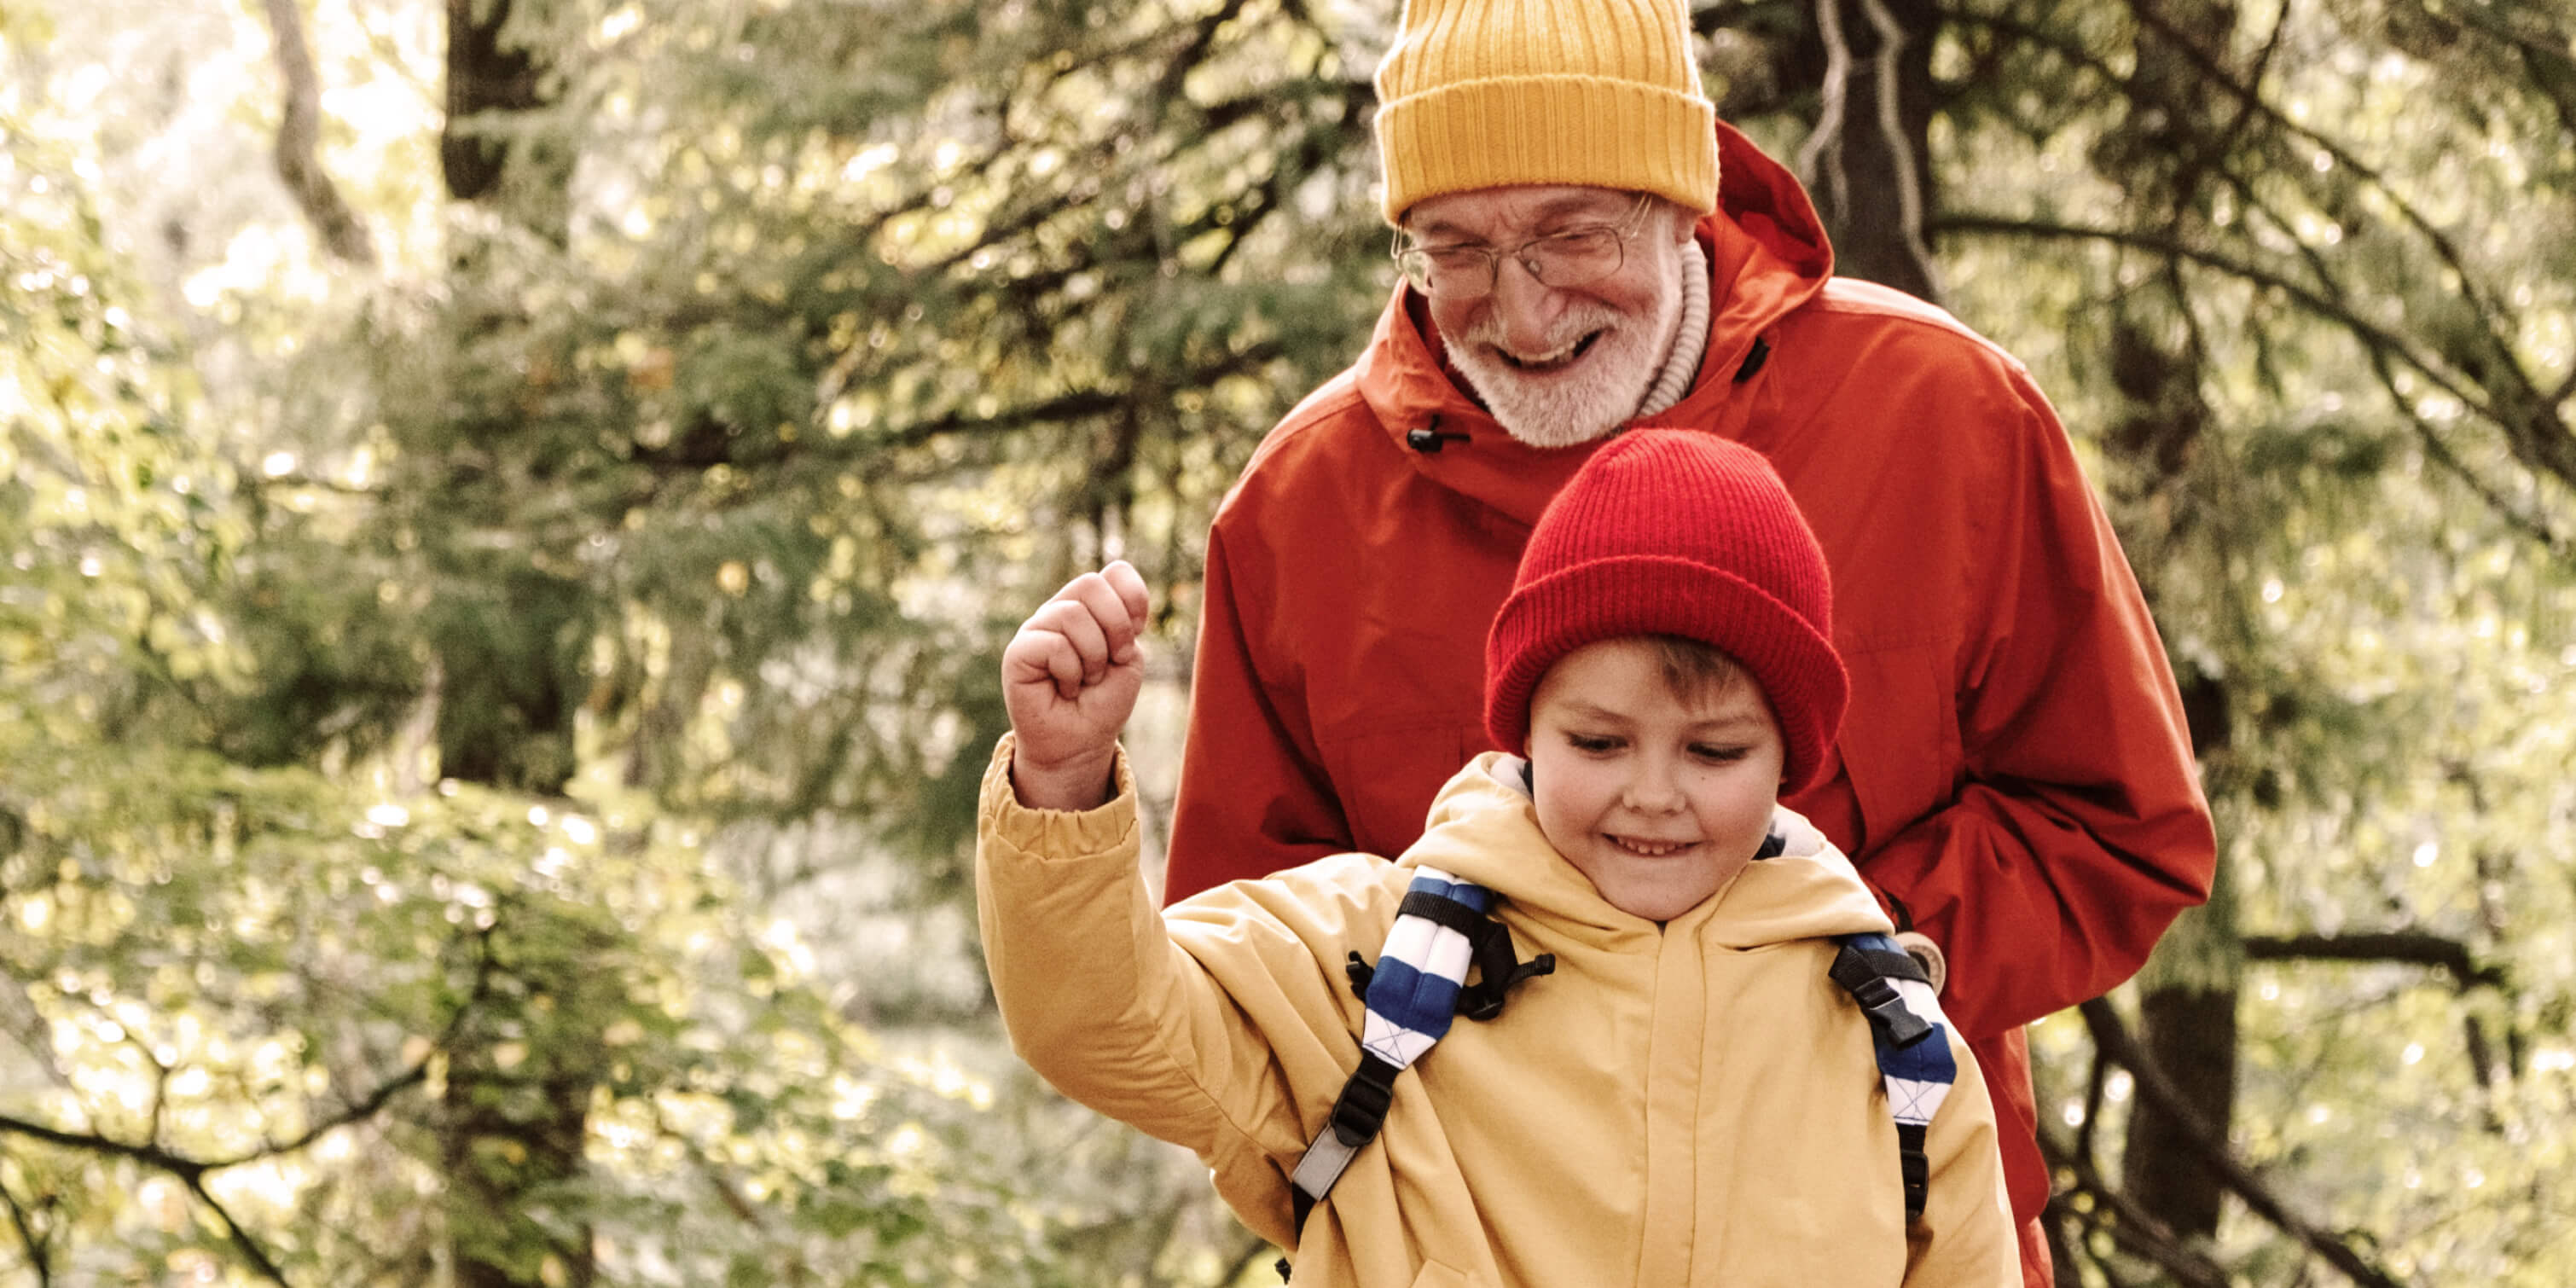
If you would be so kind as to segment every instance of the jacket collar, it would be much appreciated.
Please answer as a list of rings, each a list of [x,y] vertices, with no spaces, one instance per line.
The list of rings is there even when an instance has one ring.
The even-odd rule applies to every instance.
[[[1493,890],[1525,915],[1582,940],[1609,945],[1659,934],[1655,923],[1614,908],[1602,899],[1586,877],[1557,853],[1540,832],[1519,758],[1487,751],[1455,775],[1434,801],[1424,836],[1399,859],[1399,865],[1433,867]],[[1734,949],[1849,933],[1890,932],[1893,928],[1847,858],[1801,815],[1776,806],[1771,830],[1785,841],[1781,854],[1749,864],[1728,886],[1664,926],[1660,934],[1689,933],[1715,946]]]
[[[1721,181],[1718,210],[1696,228],[1712,274],[1712,318],[1697,385],[1677,404],[1652,418],[1654,423],[1707,425],[1724,434],[1740,423],[1751,401],[1752,382],[1735,380],[1765,329],[1818,293],[1832,273],[1832,251],[1811,201],[1794,176],[1723,120],[1717,124]],[[1423,300],[1400,281],[1355,371],[1359,390],[1387,433],[1415,469],[1441,485],[1475,498],[1526,528],[1598,444],[1559,449],[1533,449],[1513,439],[1460,387],[1447,368]],[[1436,431],[1438,451],[1412,448],[1406,436],[1420,430]]]

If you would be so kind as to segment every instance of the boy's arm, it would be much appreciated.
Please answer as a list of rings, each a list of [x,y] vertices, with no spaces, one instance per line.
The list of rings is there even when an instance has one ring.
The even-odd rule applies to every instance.
[[[2022,1282],[2016,1230],[2003,1182],[1995,1118],[1982,1076],[1966,1041],[1952,1031],[1948,1036],[1957,1066],[1955,1081],[1927,1128],[1925,1148],[1929,1169],[1924,1217],[1908,1229],[1908,1261],[1904,1288],[2017,1288]]]
[[[1139,873],[1135,794],[1124,756],[1117,758],[1117,794],[1100,808],[1079,812],[1029,808],[1019,801],[1010,778],[1015,738],[1004,737],[985,776],[979,813],[976,875],[979,921],[985,955],[1000,1012],[1015,1050],[1046,1080],[1072,1099],[1206,1156],[1241,1147],[1257,1130],[1258,1106],[1223,1106],[1213,1088],[1243,1085],[1240,1063],[1257,1058],[1258,1035],[1227,1021],[1221,998],[1176,955]]]
[[[1150,604],[1141,579],[1129,565],[1119,562],[1073,580],[1030,615],[1003,651],[1004,702],[1013,728],[995,747],[979,800],[976,878],[980,929],[996,998],[1015,1048],[1043,1076],[1069,1097],[1207,1156],[1240,1147],[1263,1106],[1253,1093],[1226,1104],[1210,1088],[1248,1086],[1232,1066],[1255,1057],[1258,1034],[1225,1020],[1222,1000],[1180,962],[1144,892],[1139,870],[1134,784],[1115,740],[1142,688],[1140,633]]]
[[[1029,808],[1012,785],[1013,739],[1005,738],[986,773],[981,800],[976,874],[980,928],[997,1003],[1015,1050],[1052,1085],[1079,1103],[1197,1153],[1214,1171],[1219,1191],[1253,1231],[1285,1246],[1292,1240],[1285,1177],[1345,1078],[1356,1049],[1338,973],[1323,964],[1353,919],[1383,928],[1393,909],[1368,860],[1215,893],[1164,917],[1151,902],[1139,865],[1133,785],[1122,755],[1115,766],[1115,795],[1099,809],[1076,812]]]

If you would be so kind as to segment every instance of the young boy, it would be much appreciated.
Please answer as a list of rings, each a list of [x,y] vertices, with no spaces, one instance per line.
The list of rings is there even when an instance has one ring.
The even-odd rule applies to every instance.
[[[1953,1285],[2005,1288],[2020,1281],[1989,1106],[1966,1044],[1935,1026],[1958,1072],[1919,1139],[1929,1172],[1921,1217],[1909,1220],[1898,1145],[1864,1008],[1829,976],[1840,936],[1891,929],[1846,858],[1775,797],[1821,772],[1846,700],[1821,552],[1778,478],[1754,452],[1696,431],[1637,430],[1599,449],[1542,516],[1487,641],[1487,726],[1496,743],[1443,789],[1422,839],[1395,862],[1349,854],[1207,892],[1158,914],[1140,876],[1133,788],[1114,741],[1139,691],[1144,585],[1123,563],[1076,580],[1028,620],[1003,657],[1012,733],[998,746],[983,789],[977,880],[987,961],[1014,1046],[1053,1084],[1084,1104],[1197,1152],[1248,1227],[1292,1251],[1299,1288]],[[1520,956],[1551,955],[1554,971],[1512,984],[1499,1014],[1462,1021],[1395,1078],[1382,1126],[1298,1227],[1290,1182],[1368,1050],[1387,1050],[1343,963],[1398,956],[1388,937],[1410,885],[1428,871],[1483,885]]]

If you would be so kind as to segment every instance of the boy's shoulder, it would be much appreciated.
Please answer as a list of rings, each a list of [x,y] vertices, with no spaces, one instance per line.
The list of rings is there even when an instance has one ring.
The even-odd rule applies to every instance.
[[[1230,925],[1251,918],[1273,923],[1323,951],[1328,947],[1384,935],[1403,896],[1410,873],[1389,860],[1370,854],[1354,852],[1330,855],[1260,877],[1229,882],[1195,894],[1164,909],[1166,920],[1176,928],[1192,925]]]

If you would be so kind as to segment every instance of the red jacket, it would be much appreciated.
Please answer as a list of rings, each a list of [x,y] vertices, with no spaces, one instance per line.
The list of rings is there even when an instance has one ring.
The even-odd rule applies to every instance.
[[[2016,1216],[2028,1223],[2046,1199],[2021,1025],[2104,992],[2134,973],[2173,916],[2207,898],[2215,847],[2172,677],[2136,583],[2055,415],[2020,363],[1936,308],[1877,285],[1831,277],[1831,252],[1806,194],[1785,170],[1722,124],[1720,212],[1698,226],[1714,274],[1711,332],[1696,388],[1652,423],[1707,428],[1768,455],[1813,525],[1834,576],[1834,636],[1853,681],[1849,712],[1823,782],[1787,800],[1855,858],[1865,879],[1947,951],[1945,1009],[1976,1048],[1997,1107]],[[1169,857],[1167,899],[1348,849],[1397,855],[1418,836],[1435,792],[1486,741],[1481,728],[1482,646],[1532,522],[1590,449],[1533,450],[1508,437],[1446,371],[1419,299],[1400,288],[1358,364],[1310,396],[1268,436],[1219,512],[1210,535],[1188,736]]]

